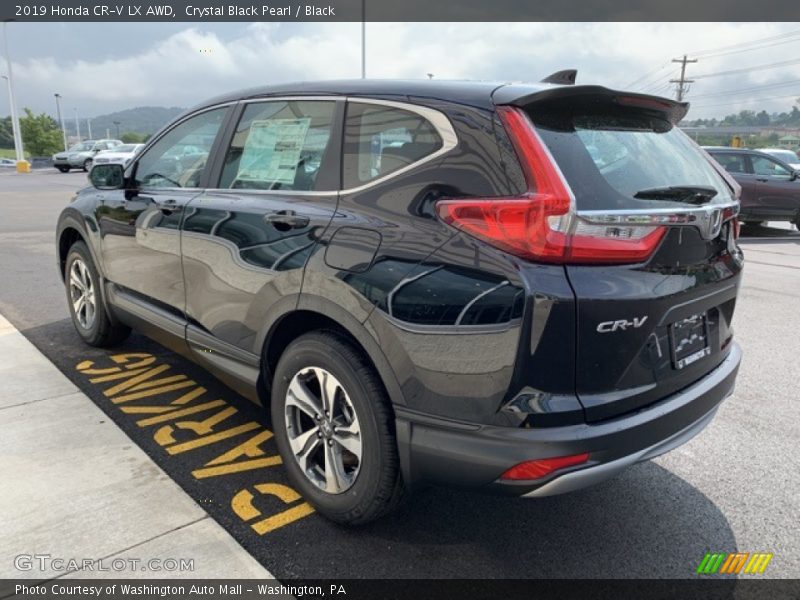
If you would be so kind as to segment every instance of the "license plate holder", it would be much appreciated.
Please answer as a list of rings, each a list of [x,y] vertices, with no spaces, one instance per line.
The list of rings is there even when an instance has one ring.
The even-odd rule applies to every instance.
[[[675,322],[669,326],[672,361],[674,369],[680,370],[710,354],[708,321],[706,312],[702,312]]]

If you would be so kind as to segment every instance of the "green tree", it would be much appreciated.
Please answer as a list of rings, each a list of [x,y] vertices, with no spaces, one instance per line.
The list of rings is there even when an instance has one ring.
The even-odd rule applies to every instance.
[[[144,135],[129,131],[124,133],[120,136],[120,140],[125,143],[142,143],[144,139]]]
[[[54,119],[45,113],[34,115],[30,108],[24,108],[25,116],[19,119],[22,139],[25,150],[33,156],[48,156],[57,152],[62,149],[62,135]]]
[[[13,129],[10,116],[0,119],[0,148],[14,148]]]

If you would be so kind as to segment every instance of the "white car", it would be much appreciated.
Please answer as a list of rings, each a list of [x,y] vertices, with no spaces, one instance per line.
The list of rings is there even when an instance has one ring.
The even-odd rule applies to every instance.
[[[0,158],[0,168],[15,168],[16,166],[16,161],[11,159],[4,158]]]
[[[134,157],[144,146],[144,144],[122,144],[114,148],[97,153],[93,158],[93,164],[106,164],[110,163],[121,164],[126,167]]]
[[[770,155],[782,161],[791,167],[796,170],[800,170],[800,158],[796,153],[791,150],[783,148],[768,148],[764,149],[759,149],[759,151]]]

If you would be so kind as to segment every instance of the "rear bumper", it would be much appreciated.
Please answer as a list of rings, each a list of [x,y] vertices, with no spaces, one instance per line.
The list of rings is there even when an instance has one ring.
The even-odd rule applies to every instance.
[[[674,449],[699,433],[712,419],[721,402],[732,393],[742,354],[740,347],[734,342],[728,355],[722,363],[703,378],[680,392],[637,412],[596,423],[537,429],[488,426],[442,420],[396,407],[398,444],[404,477],[410,485],[424,481],[488,488],[498,492],[529,497],[545,496],[576,490],[611,477],[628,466]],[[574,455],[589,452],[589,461],[582,465],[554,473],[548,477],[533,481],[500,481],[500,476],[510,467],[528,460]]]

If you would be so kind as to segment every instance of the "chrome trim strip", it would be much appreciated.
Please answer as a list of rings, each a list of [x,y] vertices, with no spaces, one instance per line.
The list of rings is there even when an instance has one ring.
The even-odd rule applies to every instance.
[[[653,458],[674,449],[690,440],[706,427],[713,418],[722,402],[720,402],[707,413],[683,429],[651,446],[642,449],[613,461],[592,466],[574,471],[570,471],[521,496],[527,498],[533,498],[554,495],[581,489],[612,477],[630,465]],[[707,393],[726,379],[741,361],[742,349],[734,342],[728,356],[716,368],[703,378],[686,389],[668,398],[667,401],[682,397],[696,397]],[[731,395],[734,389],[732,384],[723,399]]]
[[[702,431],[712,421],[718,409],[718,405],[697,421],[670,437],[652,446],[610,462],[567,473],[522,496],[524,498],[537,498],[566,493],[584,488],[606,480],[616,475],[626,468],[636,463],[653,458],[674,449],[690,440]]]
[[[509,281],[505,280],[499,284],[488,289],[474,297],[473,299],[468,302],[459,314],[453,326],[460,326],[463,318],[471,307],[480,299],[505,286],[509,285]]]
[[[604,210],[594,210],[578,211],[575,217],[588,223],[598,225],[610,225],[649,226],[661,225],[672,226],[692,226],[698,229],[704,239],[713,239],[719,234],[722,224],[738,214],[740,205],[738,201],[692,207],[681,209],[671,208]],[[730,208],[734,209],[727,219],[723,219],[723,212]]]

